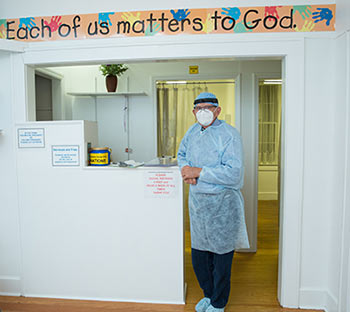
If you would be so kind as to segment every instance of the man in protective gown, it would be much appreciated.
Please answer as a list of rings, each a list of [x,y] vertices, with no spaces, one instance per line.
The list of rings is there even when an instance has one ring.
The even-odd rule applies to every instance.
[[[193,112],[198,122],[190,127],[181,142],[178,153],[178,162],[184,182],[190,184],[189,205],[191,235],[192,261],[193,267],[200,286],[204,293],[204,298],[199,301],[195,308],[196,312],[223,312],[228,301],[230,290],[231,269],[234,249],[249,248],[244,212],[244,202],[240,190],[243,185],[243,179],[244,173],[242,143],[239,132],[224,121],[217,118],[221,110],[216,96],[211,93],[205,92],[198,95],[195,100]]]

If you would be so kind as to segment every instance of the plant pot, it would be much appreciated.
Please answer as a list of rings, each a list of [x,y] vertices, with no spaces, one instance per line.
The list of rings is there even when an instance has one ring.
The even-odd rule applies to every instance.
[[[106,87],[108,92],[115,92],[117,88],[118,79],[117,76],[111,75],[107,75],[106,78]]]

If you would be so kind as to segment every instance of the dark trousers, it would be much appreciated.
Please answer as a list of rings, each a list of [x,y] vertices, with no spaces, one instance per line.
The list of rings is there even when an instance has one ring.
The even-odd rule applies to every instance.
[[[224,308],[227,304],[230,292],[230,287],[231,269],[234,251],[222,255],[206,251],[197,250],[192,248],[192,263],[198,282],[204,293],[204,297],[210,298],[212,306],[216,308]]]

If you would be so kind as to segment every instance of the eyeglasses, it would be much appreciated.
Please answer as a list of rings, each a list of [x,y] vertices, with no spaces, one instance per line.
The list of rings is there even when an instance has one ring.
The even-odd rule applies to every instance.
[[[208,109],[210,110],[217,107],[218,106],[210,105],[205,105],[207,106],[196,107],[195,106],[194,111],[199,112],[197,111]]]

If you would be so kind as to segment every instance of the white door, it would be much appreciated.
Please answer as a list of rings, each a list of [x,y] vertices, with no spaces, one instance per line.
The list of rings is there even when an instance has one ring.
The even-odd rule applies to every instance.
[[[245,172],[244,181],[244,185],[242,192],[245,203],[245,212],[247,228],[250,245],[250,249],[243,249],[239,251],[255,252],[257,248],[257,186],[258,168],[257,164],[258,144],[257,145],[258,137],[258,112],[255,98],[256,98],[254,86],[254,82],[255,78],[253,74],[247,73],[242,73],[240,77],[240,100],[239,98],[240,114],[235,115],[240,119],[236,124],[239,125],[239,129],[242,137],[244,153]]]

